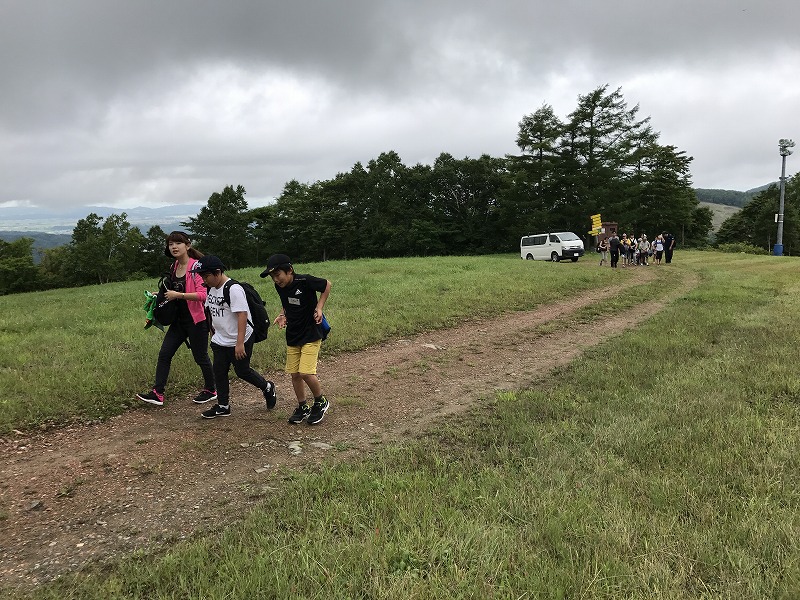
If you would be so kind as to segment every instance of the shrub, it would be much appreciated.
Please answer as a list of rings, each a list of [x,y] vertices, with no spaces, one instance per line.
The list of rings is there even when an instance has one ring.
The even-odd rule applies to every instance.
[[[765,255],[769,254],[769,251],[763,248],[744,242],[737,242],[735,243],[727,243],[718,245],[716,249],[721,252],[732,253],[740,253],[760,255]]]

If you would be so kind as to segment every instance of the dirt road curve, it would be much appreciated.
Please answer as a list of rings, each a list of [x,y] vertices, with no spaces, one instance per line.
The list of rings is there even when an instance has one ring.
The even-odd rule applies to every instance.
[[[669,298],[591,322],[576,324],[558,331],[558,353],[547,343],[531,343],[543,335],[536,328],[552,320],[566,318],[583,307],[615,296],[619,288],[604,288],[588,298],[576,298],[554,305],[401,340],[321,361],[319,373],[332,407],[322,424],[291,426],[285,421],[294,406],[288,376],[273,372],[280,396],[276,410],[267,412],[260,394],[239,381],[232,383],[232,417],[210,421],[198,418],[200,408],[188,399],[170,402],[161,408],[147,406],[100,424],[29,435],[19,434],[0,440],[0,510],[0,585],[30,585],[76,569],[90,561],[103,560],[160,542],[179,539],[227,514],[236,514],[255,503],[281,481],[269,476],[279,468],[299,468],[312,462],[346,459],[370,451],[377,443],[414,435],[435,419],[465,409],[499,390],[526,388],[556,367],[569,362],[583,349],[630,328],[658,311]],[[634,277],[640,284],[653,276],[651,269],[640,268]]]

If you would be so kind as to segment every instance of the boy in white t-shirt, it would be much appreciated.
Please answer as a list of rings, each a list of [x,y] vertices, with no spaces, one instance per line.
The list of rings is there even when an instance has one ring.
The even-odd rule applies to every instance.
[[[232,364],[236,375],[262,391],[268,408],[274,408],[277,400],[274,383],[267,380],[256,371],[250,367],[250,359],[254,343],[252,336],[253,330],[251,324],[252,320],[243,288],[235,283],[229,287],[230,306],[225,302],[223,288],[229,278],[224,272],[226,267],[217,256],[208,255],[201,258],[194,266],[192,270],[200,275],[208,289],[205,305],[211,316],[212,331],[211,346],[213,354],[213,368],[217,393],[217,404],[200,414],[203,418],[212,419],[217,417],[230,415],[228,373]]]

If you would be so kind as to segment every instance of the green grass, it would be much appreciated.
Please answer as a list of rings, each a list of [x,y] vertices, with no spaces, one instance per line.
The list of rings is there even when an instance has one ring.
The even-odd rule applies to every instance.
[[[31,598],[321,598],[420,599],[471,598],[794,599],[800,595],[800,390],[796,361],[800,324],[795,317],[800,306],[797,259],[680,252],[676,264],[658,274],[664,287],[678,285],[680,277],[693,276],[701,283],[641,326],[595,347],[530,390],[501,394],[417,439],[383,449],[360,463],[323,466],[303,473],[280,473],[264,505],[218,533],[175,545],[155,555],[145,555],[69,577],[34,590]],[[648,284],[647,297],[658,290],[657,284]],[[8,591],[8,597],[27,597],[20,591]]]
[[[110,417],[138,404],[133,395],[149,389],[153,382],[156,359],[163,334],[154,328],[144,330],[144,290],[153,287],[154,281],[140,281],[0,297],[0,390],[0,435],[14,429]],[[564,294],[576,294],[612,281],[610,269],[595,269],[594,261],[560,264],[521,261],[518,257],[505,256],[340,261],[298,266],[298,270],[330,279],[334,285],[325,311],[334,329],[322,352],[330,354],[355,350],[390,338],[454,324],[462,319],[531,308],[543,302],[555,302]],[[188,349],[180,349],[173,360],[167,396],[192,395],[203,383]],[[267,341],[255,346],[253,366],[261,371],[281,369],[285,359],[285,336],[276,326]],[[278,313],[279,301],[270,281],[259,278],[260,269],[233,270],[229,275],[255,284],[265,298],[271,317]]]

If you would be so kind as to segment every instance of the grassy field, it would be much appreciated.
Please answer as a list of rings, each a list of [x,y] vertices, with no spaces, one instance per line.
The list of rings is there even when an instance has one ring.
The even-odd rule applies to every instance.
[[[311,472],[287,475],[263,506],[214,535],[183,543],[155,556],[143,556],[39,588],[31,598],[358,598],[385,599],[492,598],[791,599],[800,597],[800,385],[796,363],[800,326],[794,316],[800,306],[797,259],[680,252],[677,263],[663,269],[664,285],[675,285],[674,277],[696,277],[700,284],[643,325],[586,352],[583,357],[552,374],[540,388],[499,395],[477,410],[444,423],[418,440],[386,448],[360,463],[321,467]],[[382,327],[382,336],[442,325],[476,312],[513,310],[556,299],[561,293],[606,284],[614,277],[625,291],[627,273],[594,268],[593,261],[558,266],[493,257],[433,261],[371,261],[318,265],[309,270],[336,280],[362,270],[365,290],[388,269],[385,304],[374,312],[375,323],[404,309],[404,317]],[[433,301],[419,314],[396,293],[396,286],[413,285],[424,294],[451,282],[460,302],[449,307]],[[346,315],[360,303],[356,284],[342,284],[332,295],[337,330],[358,335]]]
[[[109,417],[141,403],[133,396],[152,387],[157,356],[163,334],[154,328],[144,330],[144,290],[154,287],[154,280],[5,296],[0,296],[0,396],[0,436],[13,429]],[[557,301],[562,294],[576,294],[611,281],[611,271],[596,269],[593,261],[553,265],[508,256],[346,261],[298,265],[298,270],[330,279],[334,285],[325,311],[334,329],[322,350],[326,353],[354,350],[393,337],[445,326],[475,315],[489,316],[534,307],[540,303]],[[166,398],[194,394],[202,385],[202,379],[188,349],[183,347],[174,358]],[[261,371],[283,368],[286,341],[282,331],[273,328],[267,341],[256,345],[252,365]],[[230,276],[255,284],[267,303],[271,317],[279,311],[279,300],[271,282],[257,276],[261,269],[231,271]]]

